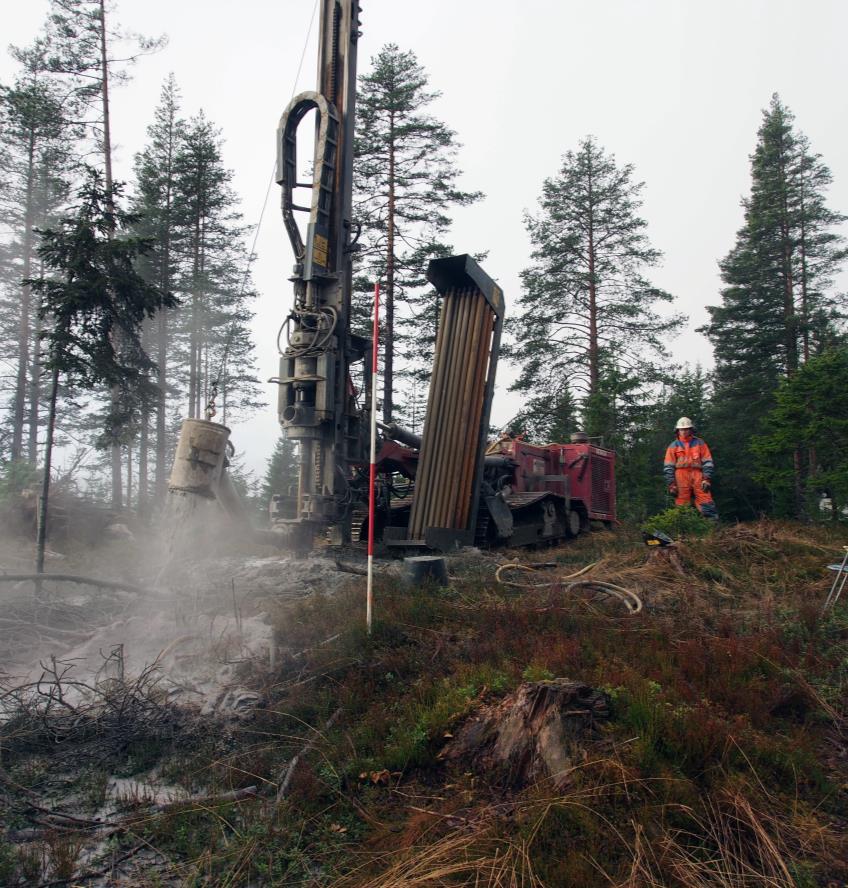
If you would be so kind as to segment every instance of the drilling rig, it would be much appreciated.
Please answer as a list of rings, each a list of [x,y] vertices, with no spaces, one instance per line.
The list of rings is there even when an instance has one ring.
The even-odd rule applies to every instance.
[[[352,466],[367,459],[363,411],[357,408],[351,376],[351,366],[366,359],[370,343],[350,331],[352,264],[356,235],[351,217],[357,46],[359,35],[359,0],[321,0],[321,7],[317,89],[294,96],[282,115],[277,132],[277,180],[282,190],[282,216],[295,258],[293,273],[294,305],[278,337],[280,356],[278,415],[286,436],[299,444],[299,475],[296,495],[274,500],[271,523],[287,529],[290,544],[296,549],[310,549],[315,533],[330,527],[338,543],[350,541],[351,492],[348,484]],[[300,123],[315,111],[313,182],[306,184],[297,182],[297,133]],[[308,206],[295,202],[297,190],[306,190],[312,196]],[[294,213],[308,214],[304,239]]]
[[[371,340],[351,331],[352,262],[357,249],[358,227],[351,215],[357,54],[360,0],[321,0],[317,89],[295,95],[282,114],[277,131],[277,181],[281,187],[283,221],[294,253],[293,306],[279,332],[278,416],[283,432],[298,445],[298,485],[286,495],[273,497],[270,522],[292,550],[305,552],[322,537],[343,545],[359,538],[367,514],[370,407],[357,404],[371,405]],[[402,551],[429,549],[444,551],[467,545],[530,545],[578,535],[597,520],[610,524],[616,520],[614,453],[577,433],[569,444],[534,445],[506,436],[486,448],[505,306],[502,290],[470,255],[464,254],[431,261],[426,274],[442,301],[422,437],[391,423],[382,425],[377,457],[378,485],[375,522],[384,545]],[[224,463],[221,426],[200,420],[186,420],[170,489],[219,497],[226,509],[234,514]],[[314,118],[314,150],[311,182],[298,182],[297,129]],[[199,466],[207,466],[215,482],[198,486],[191,473]],[[362,378],[364,392],[357,392],[353,378]]]
[[[369,407],[358,409],[350,369],[363,361],[364,404],[370,404],[370,341],[350,333],[352,262],[356,246],[356,225],[351,216],[357,44],[359,36],[359,0],[321,0],[318,89],[295,96],[283,113],[277,132],[277,179],[282,189],[282,214],[294,254],[294,306],[284,325],[285,343],[280,360],[278,413],[287,438],[298,442],[300,464],[297,491],[272,503],[272,523],[287,528],[294,548],[308,548],[317,533],[331,527],[337,542],[350,542],[354,515],[362,519]],[[419,438],[393,425],[384,427],[377,468],[380,472],[379,521],[385,543],[404,549],[419,547],[443,549],[480,542],[510,541],[521,544],[575,535],[592,520],[615,520],[614,454],[579,437],[569,445],[536,446],[501,440],[492,454],[485,453],[504,312],[503,292],[469,255],[431,261],[426,274],[442,299],[423,437]],[[308,112],[316,114],[312,183],[297,183],[297,128]],[[298,187],[311,193],[309,206],[294,202]],[[294,213],[308,214],[303,238]],[[399,496],[397,478],[407,482]]]

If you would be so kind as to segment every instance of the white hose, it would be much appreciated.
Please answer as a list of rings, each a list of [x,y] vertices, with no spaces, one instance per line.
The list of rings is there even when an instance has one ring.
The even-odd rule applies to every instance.
[[[569,584],[565,587],[565,591],[570,591],[577,588],[583,588],[594,589],[611,594],[620,600],[625,606],[630,614],[634,615],[640,612],[643,608],[643,604],[639,596],[631,590],[611,583],[594,580],[587,580]]]
[[[609,582],[591,579],[567,583],[564,587],[564,591],[569,592],[578,588],[591,589],[612,595],[622,602],[630,615],[634,615],[642,611],[643,605],[641,598],[633,591]],[[552,587],[560,585],[565,581],[575,579],[596,566],[600,562],[593,562],[576,572],[551,581],[535,582],[519,582],[502,579],[502,573],[509,570],[517,570],[530,573],[535,573],[539,570],[531,565],[526,565],[515,562],[500,565],[496,572],[496,579],[499,584],[515,588],[530,589]]]

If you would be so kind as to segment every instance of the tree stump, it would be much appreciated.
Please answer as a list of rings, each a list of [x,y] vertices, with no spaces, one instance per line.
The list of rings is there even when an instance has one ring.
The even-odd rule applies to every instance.
[[[467,721],[441,755],[447,761],[466,761],[473,770],[505,788],[518,788],[548,777],[558,789],[563,787],[573,766],[585,757],[585,745],[598,737],[598,722],[609,717],[608,700],[605,694],[583,683],[564,679],[523,683],[517,691],[496,704],[485,706]]]

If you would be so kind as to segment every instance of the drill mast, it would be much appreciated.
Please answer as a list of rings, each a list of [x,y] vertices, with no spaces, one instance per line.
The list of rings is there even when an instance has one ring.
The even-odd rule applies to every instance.
[[[317,90],[302,92],[291,101],[281,117],[277,133],[277,181],[282,187],[282,216],[294,253],[294,305],[284,325],[286,341],[281,343],[278,408],[279,420],[288,438],[298,442],[300,463],[297,496],[277,498],[272,505],[272,521],[288,527],[295,548],[310,548],[316,532],[331,525],[339,531],[343,542],[349,537],[350,490],[350,463],[366,460],[362,411],[357,407],[350,377],[350,365],[366,358],[370,342],[349,332],[354,242],[351,215],[357,42],[359,35],[359,0],[321,0]],[[315,145],[312,183],[297,182],[297,130],[303,118],[315,111]],[[310,206],[299,205],[294,197],[298,188],[311,190]],[[308,213],[305,243],[295,213]]]

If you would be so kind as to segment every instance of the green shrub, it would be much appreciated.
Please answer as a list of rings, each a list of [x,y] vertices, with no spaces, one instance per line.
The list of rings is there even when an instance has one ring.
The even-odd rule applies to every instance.
[[[653,516],[646,521],[642,529],[651,533],[662,532],[675,539],[698,538],[703,538],[712,534],[715,528],[715,523],[701,515],[693,506],[683,505],[670,508]]]
[[[544,667],[534,664],[530,664],[522,671],[522,680],[530,682],[536,682],[555,679],[554,674]]]

